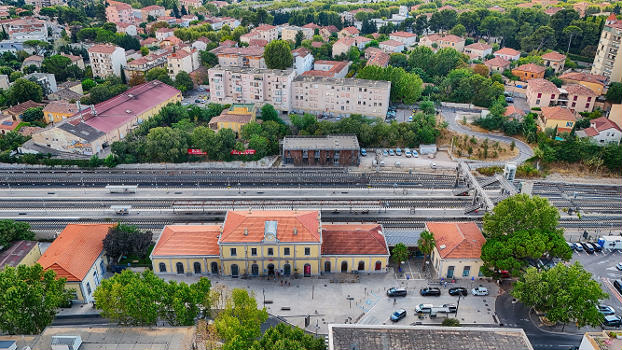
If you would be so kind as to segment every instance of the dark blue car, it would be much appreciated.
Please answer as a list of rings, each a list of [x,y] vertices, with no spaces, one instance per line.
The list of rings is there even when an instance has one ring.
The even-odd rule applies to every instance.
[[[396,322],[406,317],[406,310],[404,309],[400,309],[392,313],[390,317],[391,321]]]

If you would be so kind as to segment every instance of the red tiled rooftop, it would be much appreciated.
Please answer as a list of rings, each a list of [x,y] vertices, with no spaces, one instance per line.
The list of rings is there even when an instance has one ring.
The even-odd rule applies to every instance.
[[[514,70],[532,73],[541,73],[545,71],[547,69],[543,66],[538,65],[531,63],[527,63],[529,64],[524,64],[514,68]]]
[[[310,51],[307,49],[303,47],[300,47],[292,51],[292,55],[294,56],[305,57],[310,54]]]
[[[241,242],[259,242],[264,241],[266,228],[266,222],[276,221],[276,238],[281,242],[320,242],[320,235],[319,230],[320,224],[318,211],[301,211],[276,210],[272,211],[228,211],[226,217],[220,242],[226,242],[230,243]]]
[[[511,62],[500,57],[495,57],[491,59],[484,62],[486,66],[501,67],[508,67],[511,63]]]
[[[471,222],[426,222],[426,229],[433,234],[436,243],[436,247],[441,258],[458,259],[479,259],[481,255],[481,249],[486,240],[475,223]]]
[[[574,113],[568,109],[558,106],[552,107],[542,107],[542,115],[545,120],[553,120],[572,121],[576,121],[576,117]]]
[[[484,43],[479,43],[473,43],[469,45],[465,46],[465,49],[483,50],[487,50],[492,48],[493,47],[489,45]]]
[[[622,132],[622,129],[613,121],[604,117],[600,117],[591,121],[591,124],[594,125],[595,129],[600,132],[601,132],[612,128]]]
[[[515,56],[520,55],[520,52],[514,49],[507,47],[505,47],[493,53],[496,55],[500,55]]]
[[[185,255],[196,256],[219,256],[218,238],[221,229],[221,225],[167,225],[164,228],[157,243],[152,252],[152,256],[160,257]]]
[[[356,27],[350,26],[342,29],[342,31],[346,32],[352,35],[360,34],[359,33],[359,31]]]
[[[379,43],[379,44],[388,46],[397,47],[405,45],[401,42],[394,40],[389,39],[389,40],[384,41]]]
[[[25,111],[30,108],[42,107],[46,105],[42,103],[38,103],[31,100],[29,100],[24,102],[8,108],[8,109],[4,110],[4,113],[5,112],[12,115],[20,115]]]
[[[561,88],[567,91],[569,95],[588,96],[594,97],[598,96],[592,90],[582,85],[578,84],[568,84],[570,85],[565,85]]]
[[[544,60],[555,61],[562,61],[566,59],[566,56],[555,51],[551,51],[541,56],[541,57]]]
[[[531,91],[542,93],[559,93],[559,90],[556,85],[551,82],[551,81],[544,79],[532,79],[527,81],[528,86],[527,89]]]
[[[105,44],[97,44],[88,49],[88,52],[102,53],[109,54],[113,53],[116,50],[117,46],[113,45]]]
[[[398,32],[391,33],[390,36],[403,37],[405,38],[416,37],[416,34],[402,31],[398,31]]]
[[[381,226],[377,224],[369,224],[337,225],[326,224],[322,226],[322,238],[321,255],[387,255],[389,254]]]

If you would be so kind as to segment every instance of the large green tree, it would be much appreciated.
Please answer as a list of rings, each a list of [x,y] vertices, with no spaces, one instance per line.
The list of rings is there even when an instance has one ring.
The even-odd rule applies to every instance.
[[[41,102],[43,97],[43,91],[41,87],[36,83],[26,79],[20,78],[15,81],[11,87],[9,91],[9,100],[14,104],[21,103],[30,100],[37,102]]]
[[[252,345],[261,335],[261,324],[267,320],[268,314],[265,309],[258,309],[256,301],[245,289],[234,289],[230,298],[227,302],[225,307],[214,320],[214,325],[219,335],[224,342],[223,346],[223,350],[228,350],[249,349]]]
[[[171,86],[175,85],[173,81],[169,76],[167,71],[165,68],[158,67],[154,68],[153,68],[146,72],[145,77],[146,81],[158,80],[162,82]]]
[[[32,240],[35,238],[35,234],[31,230],[29,224],[25,222],[9,220],[0,220],[0,249],[8,247],[10,243],[20,240]]]
[[[194,83],[192,79],[188,73],[184,71],[180,71],[175,77],[175,87],[181,91],[182,91],[182,93],[192,90],[194,87]]]
[[[185,155],[188,144],[187,141],[187,136],[183,131],[169,127],[157,127],[150,130],[146,137],[145,151],[147,158],[153,161],[168,161],[177,162],[181,160]]]
[[[66,279],[62,278],[57,279],[54,271],[44,271],[41,265],[37,264],[33,266],[21,265],[15,268],[9,266],[0,271],[0,329],[10,334],[38,334],[51,323],[60,306],[69,302],[70,298],[69,294],[64,288]]]
[[[302,329],[281,323],[280,323],[273,327],[269,328],[264,334],[260,340],[254,342],[250,349],[251,350],[323,350],[327,348],[324,340],[305,333]]]
[[[121,256],[130,254],[142,258],[146,256],[149,247],[152,241],[152,231],[141,232],[136,226],[126,225],[119,223],[110,229],[103,241],[103,246],[107,256],[116,261]]]
[[[609,87],[605,96],[606,96],[607,100],[614,103],[622,103],[622,83],[618,82],[612,82]]]
[[[399,265],[402,261],[406,261],[410,255],[410,252],[406,246],[402,243],[397,243],[391,251],[391,259],[394,263]]]
[[[510,235],[516,231],[533,230],[537,230],[545,232],[559,232],[557,227],[560,215],[556,207],[552,206],[547,199],[539,196],[530,196],[526,194],[519,194],[505,199],[500,202],[493,208],[492,213],[485,213],[483,225],[484,232],[487,238],[493,238],[505,235]]]
[[[288,42],[283,40],[274,40],[267,44],[264,51],[264,57],[267,68],[274,69],[279,69],[283,70],[291,67],[293,63],[293,58],[290,47]]]
[[[540,312],[544,312],[547,319],[552,322],[566,324],[572,322],[581,327],[588,325],[593,326],[599,326],[602,320],[602,316],[597,308],[600,300],[608,298],[608,294],[603,292],[598,282],[593,279],[590,273],[584,270],[580,263],[576,262],[569,266],[558,264],[549,270],[539,271],[535,268],[529,268],[520,280],[516,282],[511,293],[516,299]]]

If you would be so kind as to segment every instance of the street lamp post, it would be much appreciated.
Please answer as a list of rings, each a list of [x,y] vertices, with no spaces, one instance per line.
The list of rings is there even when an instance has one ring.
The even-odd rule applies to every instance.
[[[265,299],[265,289],[262,289],[263,299],[263,305],[265,309],[266,300]]]
[[[462,296],[463,295],[459,293],[458,295],[458,299],[456,308],[455,315],[456,319],[458,318],[457,315],[460,303],[460,301]]]

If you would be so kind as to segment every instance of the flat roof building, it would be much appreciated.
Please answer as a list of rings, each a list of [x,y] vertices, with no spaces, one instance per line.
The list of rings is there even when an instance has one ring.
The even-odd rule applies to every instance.
[[[292,164],[298,166],[313,166],[317,165],[340,166],[358,166],[360,163],[360,149],[357,137],[354,135],[329,135],[325,136],[303,136],[285,137],[282,142],[282,158],[284,164]]]

